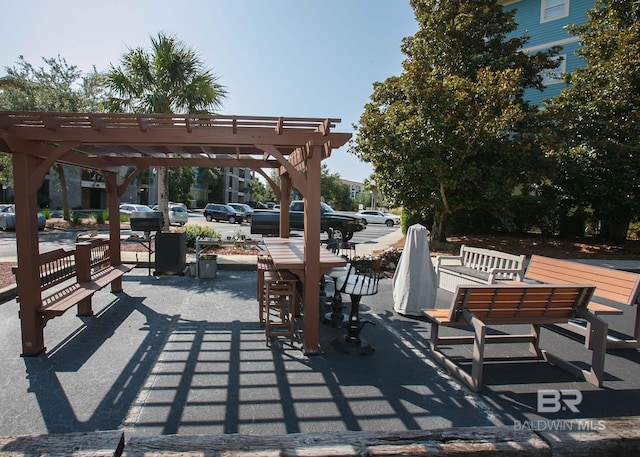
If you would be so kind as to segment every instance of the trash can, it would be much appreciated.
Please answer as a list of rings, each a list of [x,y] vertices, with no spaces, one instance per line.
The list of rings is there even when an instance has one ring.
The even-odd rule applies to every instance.
[[[186,232],[157,232],[155,239],[155,266],[156,274],[168,273],[179,274],[184,274],[186,267]]]
[[[206,255],[203,259],[203,257],[199,258],[198,263],[198,278],[216,278],[217,272],[217,255]]]

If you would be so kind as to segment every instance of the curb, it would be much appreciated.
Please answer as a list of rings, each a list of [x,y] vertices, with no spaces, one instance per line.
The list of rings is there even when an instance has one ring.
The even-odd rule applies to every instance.
[[[638,417],[623,418],[604,418],[584,423],[598,424],[594,427],[580,427],[581,421],[562,422],[566,428],[558,431],[544,431],[504,426],[467,427],[393,432],[373,432],[351,431],[312,433],[293,433],[285,435],[257,436],[242,434],[190,436],[186,435],[128,436],[121,430],[114,430],[45,435],[20,435],[0,439],[12,455],[32,455],[31,450],[37,449],[63,455],[107,455],[148,455],[149,450],[155,450],[154,455],[166,454],[177,455],[214,455],[232,453],[240,448],[248,455],[280,454],[316,457],[379,455],[405,456],[410,455],[451,456],[494,455],[529,457],[552,456],[599,455],[636,456],[640,450],[640,434],[638,430]]]
[[[16,297],[17,293],[17,286],[14,284],[1,289],[0,290],[0,301],[4,301],[12,299]]]

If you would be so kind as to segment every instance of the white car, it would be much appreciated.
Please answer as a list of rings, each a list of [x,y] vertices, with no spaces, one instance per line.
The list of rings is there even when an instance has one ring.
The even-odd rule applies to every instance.
[[[124,203],[126,204],[120,204],[119,207],[119,211],[121,215],[129,215],[133,212],[148,212],[153,210],[146,205],[138,204],[130,204]]]
[[[2,204],[0,207],[0,230],[4,231],[11,230],[15,230],[15,204]],[[39,211],[38,214],[38,230],[44,230],[46,225],[46,219],[43,213]]]
[[[355,213],[355,217],[358,217],[364,220],[366,224],[372,223],[373,224],[384,224],[389,227],[400,224],[400,217],[396,215],[380,212],[382,211],[368,210]]]
[[[176,224],[181,226],[185,225],[188,221],[188,213],[184,204],[179,204],[170,203],[168,206],[168,213],[170,224]],[[158,211],[158,207],[157,205],[152,208],[153,211]]]

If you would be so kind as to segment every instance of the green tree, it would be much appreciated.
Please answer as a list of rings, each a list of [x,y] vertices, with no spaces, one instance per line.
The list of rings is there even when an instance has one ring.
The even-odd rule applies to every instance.
[[[171,178],[168,182],[168,191],[169,199],[172,201],[185,203],[189,208],[191,197],[190,191],[192,186],[195,181],[195,167],[172,167],[167,171]]]
[[[58,55],[54,58],[42,58],[46,66],[37,68],[27,62],[21,55],[13,67],[6,67],[7,76],[3,77],[0,86],[0,110],[46,111],[77,112],[96,111],[100,101],[104,97],[103,86],[103,76],[94,69],[90,74],[84,74],[75,66],[68,64],[65,59]],[[64,214],[65,220],[70,220],[70,211],[67,197],[68,193],[64,168],[62,164],[54,164],[53,169],[58,175],[62,192]],[[0,162],[0,170],[2,182],[12,183],[12,169],[11,160],[3,153]]]
[[[351,196],[349,186],[342,181],[338,173],[330,173],[327,165],[324,162],[321,166],[321,194],[327,203],[336,209],[345,210],[353,210],[354,202]]]
[[[248,183],[248,191],[250,195],[251,200],[263,202],[275,200],[275,195],[270,187],[265,185],[265,183],[258,179],[254,179]]]
[[[547,101],[544,113],[550,126],[545,145],[550,155],[557,159],[558,172],[554,178],[554,187],[562,192],[560,197],[569,200],[574,207],[592,210],[596,219],[602,221],[603,233],[615,241],[625,240],[629,223],[640,216],[640,180],[638,174],[640,167],[640,152],[638,140],[640,136],[640,1],[599,0],[588,14],[588,21],[583,25],[569,27],[570,32],[580,37],[581,49],[577,52],[585,59],[585,66],[566,76],[566,81],[571,84],[557,97]]]
[[[402,206],[410,214],[421,214],[428,208],[434,212],[436,223],[432,234],[441,241],[446,241],[446,222],[455,211],[481,211],[505,218],[505,202],[517,185],[537,179],[532,173],[539,169],[540,156],[535,149],[525,145],[523,133],[531,129],[536,109],[525,102],[523,94],[525,88],[542,88],[541,70],[558,66],[553,60],[559,49],[530,55],[521,50],[527,41],[527,36],[506,38],[517,29],[513,11],[506,11],[493,0],[468,1],[410,0],[420,29],[416,34],[403,40],[402,51],[406,56],[402,74],[374,84],[371,100],[364,109],[351,150],[363,160],[372,163],[380,192],[395,206]]]
[[[207,191],[207,202],[215,202],[222,201],[222,172],[220,168],[198,167],[196,173],[196,182],[204,186]]]
[[[140,47],[130,50],[123,56],[119,67],[112,66],[107,75],[107,84],[111,91],[104,105],[109,112],[157,113],[175,113],[180,114],[208,112],[220,108],[227,92],[224,87],[217,82],[218,78],[209,70],[205,68],[202,61],[195,51],[188,48],[174,36],[159,33],[157,37],[151,39],[151,46],[149,50]],[[169,221],[167,212],[168,194],[167,167],[158,167],[158,206],[164,215],[165,225]]]

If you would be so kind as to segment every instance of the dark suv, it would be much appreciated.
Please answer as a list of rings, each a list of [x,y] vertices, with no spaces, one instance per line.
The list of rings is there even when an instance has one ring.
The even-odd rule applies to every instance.
[[[217,221],[224,220],[228,221],[230,223],[241,223],[243,220],[243,214],[232,207],[224,204],[220,204],[208,203],[204,209],[203,213],[206,220],[210,222],[213,220]]]

